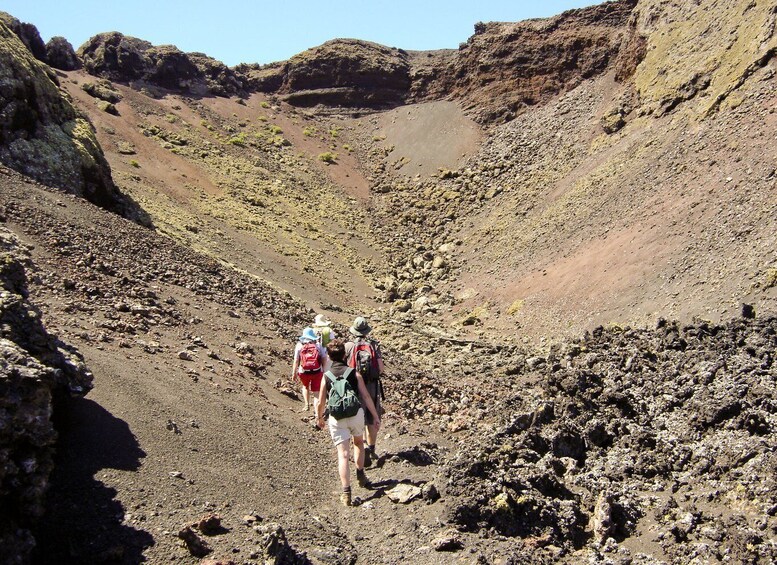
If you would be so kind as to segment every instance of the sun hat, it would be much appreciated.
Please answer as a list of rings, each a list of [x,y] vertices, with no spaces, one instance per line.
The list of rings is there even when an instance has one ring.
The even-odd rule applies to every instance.
[[[322,327],[329,326],[331,322],[322,314],[315,315],[315,319],[313,323],[313,327]]]
[[[354,321],[352,325],[349,329],[349,331],[352,335],[360,337],[364,337],[370,333],[372,329],[369,325],[366,319],[362,317],[357,317]]]
[[[303,331],[299,339],[301,341],[317,341],[318,337],[314,330],[310,327],[306,327]]]

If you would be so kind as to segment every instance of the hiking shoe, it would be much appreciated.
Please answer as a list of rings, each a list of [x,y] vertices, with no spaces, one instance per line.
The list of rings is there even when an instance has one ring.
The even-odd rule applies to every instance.
[[[365,449],[364,452],[364,463],[365,467],[366,467],[370,466],[372,461],[371,456],[371,450],[369,449]]]
[[[370,488],[371,484],[365,473],[363,469],[357,469],[356,473],[357,481],[360,486],[365,489]]]
[[[350,491],[348,492],[344,492],[340,494],[340,500],[343,505],[348,507],[352,506],[351,492]]]

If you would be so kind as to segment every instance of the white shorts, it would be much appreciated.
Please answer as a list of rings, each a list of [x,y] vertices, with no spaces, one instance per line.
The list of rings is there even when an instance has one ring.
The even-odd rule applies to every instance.
[[[356,415],[338,420],[330,415],[328,419],[328,425],[331,436],[335,446],[350,440],[353,437],[361,437],[364,433],[364,411],[361,407]]]

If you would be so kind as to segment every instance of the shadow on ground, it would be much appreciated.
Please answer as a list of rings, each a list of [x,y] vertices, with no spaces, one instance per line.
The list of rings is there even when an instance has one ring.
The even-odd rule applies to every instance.
[[[56,463],[47,497],[47,511],[35,533],[38,546],[33,555],[33,564],[104,563],[132,564],[144,561],[143,551],[155,543],[151,535],[124,523],[125,510],[119,501],[115,500],[116,490],[105,486],[98,480],[103,469],[131,471],[137,470],[145,454],[126,422],[115,417],[97,403],[88,399],[69,399],[66,405],[55,407],[55,424],[60,434],[57,448]]]

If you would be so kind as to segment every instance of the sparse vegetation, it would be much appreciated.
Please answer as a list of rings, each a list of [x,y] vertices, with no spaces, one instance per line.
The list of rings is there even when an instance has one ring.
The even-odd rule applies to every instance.
[[[515,315],[516,314],[522,309],[524,304],[524,300],[520,299],[518,299],[513,302],[507,310],[507,314],[511,315]]]
[[[269,125],[268,130],[271,134],[275,135],[279,135],[283,133],[283,129],[276,125]]]
[[[332,152],[327,151],[322,153],[318,155],[318,159],[323,162],[328,164],[332,164],[336,163],[337,154]]]
[[[270,108],[270,104],[266,101],[262,101],[260,104],[261,107],[264,108]]]
[[[314,127],[307,127],[303,129],[303,135],[308,137],[316,135],[317,131],[318,130]]]
[[[129,161],[129,165],[135,168],[140,168],[140,163],[136,160],[133,159]]]
[[[245,132],[241,132],[235,135],[234,135],[227,139],[227,143],[238,146],[243,147],[247,144],[247,141]]]
[[[771,288],[777,286],[777,268],[771,268],[767,270],[766,277],[766,282],[765,284],[766,288]]]

